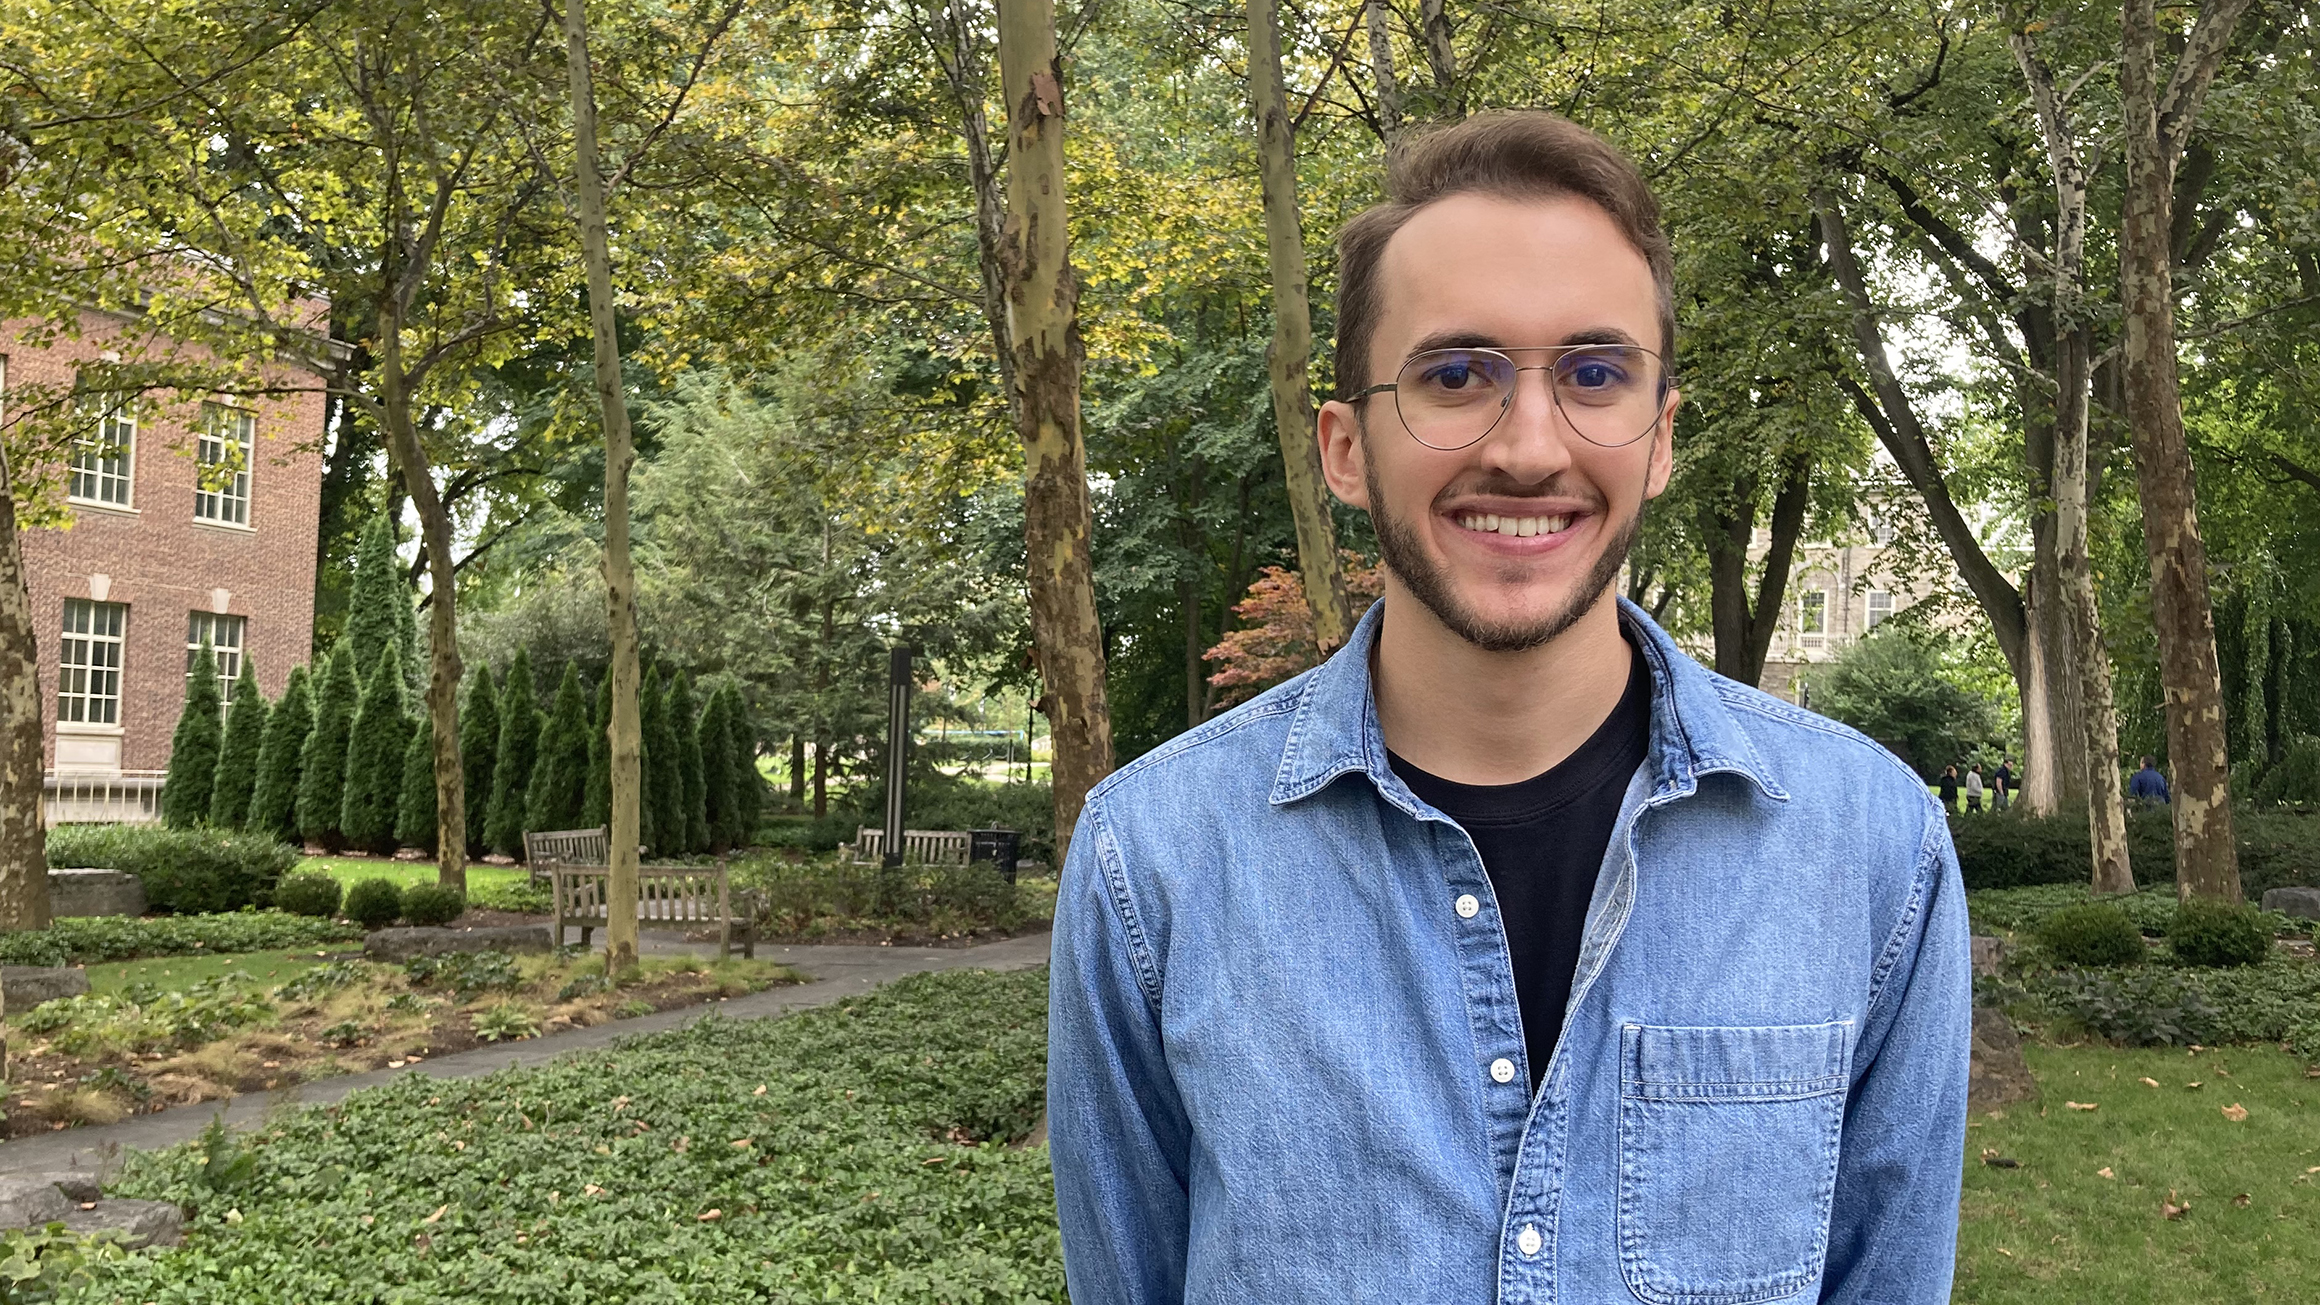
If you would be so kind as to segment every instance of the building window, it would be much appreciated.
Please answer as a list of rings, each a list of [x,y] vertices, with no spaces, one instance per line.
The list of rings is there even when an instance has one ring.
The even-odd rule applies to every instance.
[[[1816,645],[1822,643],[1826,635],[1827,591],[1822,588],[1801,591],[1799,598],[1799,632],[1805,644]]]
[[[186,660],[186,672],[189,679],[200,648],[205,639],[211,644],[218,674],[230,695],[231,685],[240,675],[247,620],[245,616],[193,611],[189,613]]]
[[[68,598],[64,603],[57,719],[61,722],[108,725],[119,724],[120,682],[126,605]]]
[[[1893,614],[1893,596],[1889,591],[1869,590],[1866,596],[1866,629],[1872,630]]]
[[[122,507],[131,507],[136,428],[135,417],[121,404],[96,409],[95,429],[92,434],[74,439],[67,495],[72,500]]]
[[[244,526],[249,525],[251,465],[256,417],[248,410],[219,403],[203,403],[197,442],[197,473],[195,515],[198,519]]]

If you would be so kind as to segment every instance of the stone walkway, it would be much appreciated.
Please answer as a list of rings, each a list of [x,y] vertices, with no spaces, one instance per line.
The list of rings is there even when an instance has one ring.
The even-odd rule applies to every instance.
[[[727,1018],[763,1018],[830,1004],[911,974],[966,968],[1009,970],[1038,966],[1049,959],[1049,934],[1044,932],[961,949],[832,945],[759,945],[757,958],[786,964],[809,976],[809,982],[522,1041],[488,1045],[399,1068],[309,1082],[271,1092],[245,1094],[225,1103],[206,1103],[135,1116],[112,1125],[80,1128],[0,1142],[0,1175],[113,1172],[123,1149],[155,1150],[192,1139],[221,1114],[229,1126],[254,1127],[271,1110],[287,1105],[328,1104],[358,1090],[414,1073],[446,1078],[481,1076],[511,1067],[542,1063],[569,1052],[601,1048],[621,1039],[680,1026],[710,1014]],[[641,950],[661,954],[698,949],[681,943],[646,938]]]

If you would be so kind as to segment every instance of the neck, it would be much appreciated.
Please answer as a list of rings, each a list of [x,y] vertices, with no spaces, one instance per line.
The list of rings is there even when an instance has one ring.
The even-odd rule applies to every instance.
[[[1382,627],[1373,659],[1373,692],[1387,748],[1419,768],[1453,782],[1480,785],[1511,784],[1539,775],[1567,758],[1603,724],[1619,701],[1630,674],[1632,654],[1619,629],[1616,602],[1609,589],[1582,618],[1546,645],[1517,653],[1481,650],[1450,630],[1388,574]]]

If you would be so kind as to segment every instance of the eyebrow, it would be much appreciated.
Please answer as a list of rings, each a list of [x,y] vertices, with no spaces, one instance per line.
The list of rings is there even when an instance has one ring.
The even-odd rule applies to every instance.
[[[1444,349],[1475,348],[1496,349],[1554,347],[1595,344],[1643,347],[1631,334],[1614,327],[1589,327],[1570,333],[1553,346],[1510,346],[1496,336],[1467,329],[1452,329],[1434,332],[1422,338],[1411,347],[1410,355]]]

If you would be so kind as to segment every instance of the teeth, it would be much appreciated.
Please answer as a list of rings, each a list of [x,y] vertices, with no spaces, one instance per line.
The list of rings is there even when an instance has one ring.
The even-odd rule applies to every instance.
[[[1537,535],[1561,533],[1569,527],[1570,519],[1567,515],[1519,518],[1492,514],[1469,513],[1459,517],[1459,524],[1466,529],[1479,532],[1495,533],[1508,537],[1532,537]]]

